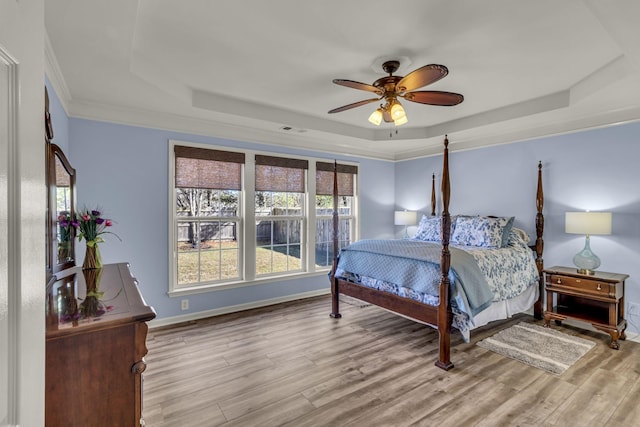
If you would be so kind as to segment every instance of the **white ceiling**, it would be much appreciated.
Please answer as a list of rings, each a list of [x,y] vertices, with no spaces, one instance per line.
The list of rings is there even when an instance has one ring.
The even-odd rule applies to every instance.
[[[510,142],[640,119],[640,3],[636,0],[403,0],[394,2],[374,0],[244,0],[222,1],[198,0],[46,0],[45,19],[47,34],[47,74],[70,116],[102,120],[244,140],[394,160],[441,153],[442,136],[448,132],[452,150]],[[369,83],[384,75],[379,64],[385,59],[401,59],[400,76],[431,62],[448,66],[449,76],[423,89],[463,93],[465,101],[451,108],[403,102],[410,123],[397,128],[384,123],[378,128],[366,120],[378,104],[371,104],[329,116],[329,109],[373,97],[371,93],[332,84],[334,77]]]

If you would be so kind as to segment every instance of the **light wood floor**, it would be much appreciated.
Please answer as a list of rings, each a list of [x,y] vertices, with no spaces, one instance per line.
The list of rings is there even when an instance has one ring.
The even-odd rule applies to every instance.
[[[520,321],[534,322],[530,316],[523,315],[473,331],[471,344],[462,343],[458,333],[452,336],[452,360],[456,367],[448,373],[434,366],[437,349],[437,331],[372,306],[363,307],[355,299],[341,305],[342,319],[330,319],[330,300],[328,296],[304,300],[152,330],[148,337],[147,369],[144,375],[144,418],[148,427],[181,426],[386,426],[640,426],[640,343],[622,341],[619,352],[608,348],[608,335],[564,325],[554,328],[595,341],[597,346],[561,376],[555,376],[491,352],[475,345],[481,339]]]

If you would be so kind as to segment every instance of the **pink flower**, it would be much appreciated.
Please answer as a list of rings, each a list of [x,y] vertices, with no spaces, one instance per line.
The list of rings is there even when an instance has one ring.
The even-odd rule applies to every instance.
[[[108,227],[112,226],[112,221],[108,219],[106,219],[105,222],[104,221],[106,227]]]
[[[84,214],[83,213],[82,218],[85,221],[89,221],[91,219],[90,215],[86,214]]]

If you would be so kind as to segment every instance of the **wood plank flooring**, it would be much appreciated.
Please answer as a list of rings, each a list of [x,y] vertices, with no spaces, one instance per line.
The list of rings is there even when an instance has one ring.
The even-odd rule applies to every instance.
[[[597,342],[596,347],[561,376],[555,376],[476,346],[476,342],[519,321],[535,322],[531,316],[521,315],[473,331],[471,343],[463,343],[458,332],[452,335],[452,360],[456,367],[447,373],[433,365],[439,348],[436,330],[347,297],[341,305],[342,319],[330,319],[330,296],[303,300],[151,330],[147,340],[147,369],[144,374],[144,418],[148,427],[225,426],[385,426],[640,426],[640,343],[621,341],[621,350],[608,349],[608,335],[566,325],[552,327]]]

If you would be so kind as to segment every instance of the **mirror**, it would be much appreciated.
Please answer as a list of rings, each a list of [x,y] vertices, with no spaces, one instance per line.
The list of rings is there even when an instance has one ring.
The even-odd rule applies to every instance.
[[[70,164],[60,147],[55,144],[50,144],[49,181],[50,241],[49,246],[53,273],[75,266],[75,230],[71,223],[75,213],[75,170]]]
[[[45,115],[46,178],[47,188],[46,243],[46,258],[47,262],[46,269],[48,274],[53,274],[71,267],[75,266],[75,228],[70,224],[75,214],[76,172],[69,162],[61,148],[57,145],[52,143],[53,133],[51,118],[49,111],[49,101],[48,92],[45,85]]]

